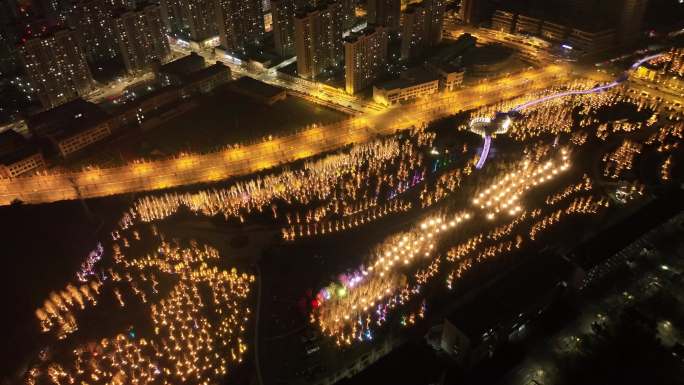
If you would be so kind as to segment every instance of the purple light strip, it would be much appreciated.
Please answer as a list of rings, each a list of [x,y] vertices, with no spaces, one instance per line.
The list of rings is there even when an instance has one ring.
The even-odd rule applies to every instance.
[[[605,85],[597,87],[587,90],[582,90],[568,91],[556,94],[546,96],[539,99],[533,100],[515,107],[512,111],[518,112],[523,109],[554,99],[572,95],[582,95],[601,92],[616,86],[620,84],[620,82],[614,81]]]
[[[491,144],[491,136],[485,134],[484,139],[484,145],[483,150],[479,159],[476,165],[476,169],[481,169],[484,165],[489,153]]]
[[[568,91],[546,96],[536,100],[533,100],[515,107],[512,111],[518,112],[523,109],[551,100],[562,97],[573,95],[583,95],[602,92],[606,90],[614,87],[620,84],[627,79],[629,72],[634,70],[644,63],[663,55],[661,54],[656,54],[641,59],[636,62],[617,80],[607,84],[586,90],[582,90]]]

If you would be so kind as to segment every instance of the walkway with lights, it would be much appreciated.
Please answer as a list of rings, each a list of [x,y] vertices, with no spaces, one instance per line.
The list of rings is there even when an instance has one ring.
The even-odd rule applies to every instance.
[[[583,95],[600,93],[617,86],[626,81],[631,73],[644,63],[662,56],[662,54],[655,54],[643,58],[633,63],[631,67],[620,75],[617,79],[610,83],[585,90],[571,90],[550,95],[523,103],[515,107],[506,114],[518,113],[522,110],[545,102],[573,95]],[[489,154],[491,146],[491,136],[483,132],[484,143],[482,152],[476,164],[476,169],[481,169],[484,165]],[[470,123],[471,129],[482,122],[481,118],[475,118]]]

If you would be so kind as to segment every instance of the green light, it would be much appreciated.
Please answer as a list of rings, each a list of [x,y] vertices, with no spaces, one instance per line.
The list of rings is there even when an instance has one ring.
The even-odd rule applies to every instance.
[[[347,293],[345,288],[344,287],[337,290],[339,291],[337,292],[339,297],[343,297],[346,296],[346,292]]]

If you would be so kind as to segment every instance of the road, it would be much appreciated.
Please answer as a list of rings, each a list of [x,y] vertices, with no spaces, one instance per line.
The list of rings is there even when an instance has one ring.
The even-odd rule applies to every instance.
[[[137,83],[146,81],[154,78],[154,74],[150,72],[134,77],[127,77],[102,86],[97,89],[90,94],[86,96],[85,100],[95,103],[100,103],[107,100],[107,99],[119,97],[127,87]]]
[[[363,113],[380,111],[385,108],[380,104],[347,94],[344,90],[336,88],[320,83],[288,75],[277,71],[278,68],[294,62],[294,60],[289,59],[271,69],[259,69],[255,66],[243,63],[238,65],[234,59],[204,50],[197,52],[208,62],[220,61],[230,68],[234,78],[247,76],[275,86],[283,88],[292,94],[305,97],[307,100],[354,115],[358,115]],[[180,46],[172,44],[172,48],[176,54],[190,54],[190,50]]]
[[[332,125],[314,127],[298,133],[236,148],[206,154],[190,155],[175,158],[103,169],[96,169],[64,173],[22,177],[0,180],[0,205],[7,205],[16,199],[29,203],[44,203],[71,199],[99,197],[134,192],[155,190],[192,184],[219,181],[232,176],[243,175],[336,149],[349,144],[363,142],[379,135],[390,134],[398,130],[422,125],[457,112],[487,105],[542,90],[566,80],[569,72],[563,66],[553,65],[540,69],[524,71],[515,75],[480,84],[454,92],[438,94],[414,103],[366,113]]]
[[[462,33],[468,33],[477,38],[478,43],[493,44],[500,44],[516,50],[520,59],[531,64],[540,65],[546,65],[555,62],[556,58],[548,51],[550,44],[542,39],[507,33],[491,29],[481,28],[476,28],[451,22],[446,24],[444,28],[444,36],[453,39],[457,39]]]

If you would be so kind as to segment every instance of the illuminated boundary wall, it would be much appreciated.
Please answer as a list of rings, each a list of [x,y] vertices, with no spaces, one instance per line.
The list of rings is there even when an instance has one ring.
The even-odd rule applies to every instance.
[[[481,84],[454,92],[433,96],[428,100],[419,100],[415,103],[364,115],[326,126],[315,127],[290,135],[263,142],[206,154],[187,155],[176,158],[138,163],[117,167],[22,177],[0,180],[0,205],[8,205],[17,199],[25,203],[44,203],[66,200],[100,197],[142,191],[149,191],[194,184],[219,181],[233,176],[244,175],[337,149],[349,144],[364,142],[378,135],[385,135],[413,126],[418,127],[456,112],[495,103],[504,99],[513,98],[554,85],[565,78],[568,72],[558,65],[521,72],[515,76]]]

